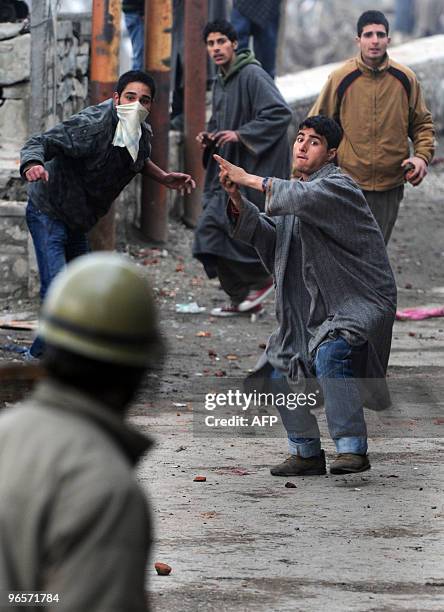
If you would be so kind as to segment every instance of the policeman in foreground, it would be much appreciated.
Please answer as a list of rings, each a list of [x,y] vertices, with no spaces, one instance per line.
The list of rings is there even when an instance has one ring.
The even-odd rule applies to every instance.
[[[135,479],[133,470],[137,461],[150,445],[149,439],[124,423],[124,413],[147,371],[159,367],[163,354],[153,296],[147,283],[135,265],[125,258],[115,254],[97,253],[80,257],[67,266],[51,286],[43,307],[41,334],[47,344],[44,361],[48,376],[37,387],[29,399],[2,414],[0,420],[0,580],[3,600],[0,609],[9,609],[7,597],[11,592],[49,594],[44,603],[46,610],[104,612],[112,610],[147,611],[144,587],[146,564],[151,537],[150,519],[144,494]]]

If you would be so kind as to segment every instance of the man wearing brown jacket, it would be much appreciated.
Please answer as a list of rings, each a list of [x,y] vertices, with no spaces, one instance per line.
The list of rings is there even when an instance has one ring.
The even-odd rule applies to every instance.
[[[314,115],[323,114],[335,118],[344,130],[344,136],[338,151],[338,165],[356,181],[363,191],[369,205],[381,229],[387,245],[396,220],[406,181],[415,186],[419,185],[427,173],[427,167],[433,156],[434,148],[434,130],[431,113],[426,107],[419,83],[413,71],[389,58],[387,48],[390,42],[388,21],[382,12],[373,10],[364,12],[358,20],[356,39],[360,53],[332,72],[318,99],[309,114]],[[409,151],[409,137],[413,145],[413,156]]]

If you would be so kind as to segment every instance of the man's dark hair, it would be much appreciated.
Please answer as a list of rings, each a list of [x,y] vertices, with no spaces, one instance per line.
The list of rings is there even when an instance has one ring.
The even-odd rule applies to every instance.
[[[357,34],[359,38],[362,33],[364,27],[368,25],[375,24],[384,25],[387,35],[389,34],[389,24],[387,19],[384,14],[380,11],[376,10],[370,10],[364,12],[359,18],[357,24]]]
[[[111,385],[115,387],[129,387],[130,391],[137,388],[146,369],[142,367],[130,366],[101,361],[73,353],[64,349],[47,344],[43,357],[44,367],[52,377],[63,383],[76,388],[89,394],[94,394],[101,390],[106,389]]]
[[[154,99],[155,95],[156,88],[154,79],[147,72],[140,70],[131,70],[121,75],[117,83],[115,92],[116,91],[120,98],[120,96],[127,85],[132,82],[138,82],[142,83],[146,85],[150,88],[151,92],[152,99]]]
[[[219,32],[227,37],[230,41],[234,42],[238,40],[238,36],[236,31],[232,24],[224,19],[219,19],[214,21],[207,23],[203,31],[203,41],[206,43],[209,34],[212,33]]]
[[[339,124],[332,118],[322,115],[316,115],[305,119],[299,126],[299,130],[306,128],[311,128],[315,130],[317,134],[326,137],[328,149],[338,148],[343,135],[343,131]]]

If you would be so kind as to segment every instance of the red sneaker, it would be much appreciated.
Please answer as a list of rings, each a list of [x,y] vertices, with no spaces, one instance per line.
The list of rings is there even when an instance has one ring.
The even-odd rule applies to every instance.
[[[274,285],[272,281],[270,284],[259,290],[250,293],[245,300],[238,305],[237,309],[241,312],[251,312],[253,308],[254,308],[261,304],[274,290]]]

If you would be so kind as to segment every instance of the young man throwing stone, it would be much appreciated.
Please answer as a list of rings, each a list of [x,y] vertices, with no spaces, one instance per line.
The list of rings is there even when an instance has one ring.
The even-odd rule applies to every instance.
[[[293,162],[302,179],[293,181],[251,175],[216,155],[220,168],[220,180],[230,199],[227,211],[231,221],[233,237],[255,247],[266,268],[273,274],[276,288],[276,313],[279,326],[269,339],[264,355],[257,368],[256,381],[263,377],[271,391],[288,392],[292,383],[303,391],[311,377],[317,378],[323,393],[329,432],[339,453],[329,469],[334,474],[361,472],[370,468],[367,452],[367,432],[362,405],[377,409],[386,408],[390,402],[385,379],[396,307],[396,287],[381,232],[359,188],[351,178],[341,172],[333,163],[343,131],[333,119],[316,115],[302,122],[293,149]],[[284,462],[272,468],[271,473],[276,476],[321,475],[327,471],[316,419],[307,405],[299,405],[295,411],[280,410],[288,435],[290,455]],[[266,192],[265,214],[261,214],[239,191],[240,186]]]

